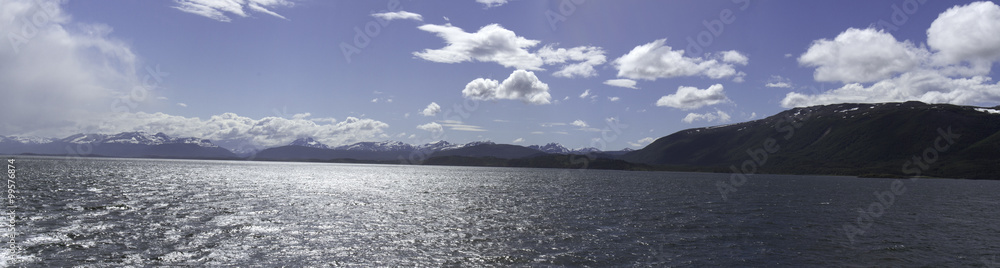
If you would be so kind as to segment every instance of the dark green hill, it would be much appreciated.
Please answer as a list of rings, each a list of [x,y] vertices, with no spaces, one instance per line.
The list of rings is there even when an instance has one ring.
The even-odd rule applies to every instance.
[[[917,167],[920,175],[963,178],[1000,179],[996,172],[1000,162],[1000,114],[976,107],[908,102],[875,104],[840,104],[791,109],[764,119],[723,126],[684,130],[659,139],[642,149],[623,155],[622,160],[639,163],[709,169],[728,172],[731,166],[741,167],[746,160],[754,161],[748,150],[755,153],[761,161],[747,167],[758,166],[757,173],[833,174],[854,175],[874,174],[915,175],[912,168],[918,164],[912,161],[908,166],[910,172],[903,172],[904,164],[915,156],[923,162],[934,159],[924,168]],[[761,152],[769,138],[776,148],[763,159]],[[958,136],[951,145],[940,136],[950,130]],[[935,140],[940,140],[938,149],[934,149]],[[927,155],[929,159],[923,159],[925,150],[930,150]]]

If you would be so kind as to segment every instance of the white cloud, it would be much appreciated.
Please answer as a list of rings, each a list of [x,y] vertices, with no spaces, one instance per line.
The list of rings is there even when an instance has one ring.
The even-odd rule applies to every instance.
[[[711,112],[703,114],[691,113],[687,114],[682,120],[683,122],[688,123],[693,123],[694,121],[721,122],[727,122],[732,118],[728,114],[719,110],[716,110],[716,113],[711,113]]]
[[[792,85],[790,79],[784,78],[782,76],[776,75],[772,75],[771,77],[765,85],[765,87],[774,88],[792,88]]]
[[[590,90],[591,89],[588,89],[580,95],[579,94],[579,98],[585,98],[591,95]]]
[[[843,75],[841,80],[861,82],[874,79],[873,84],[850,83],[836,89],[811,95],[793,92],[787,94],[781,102],[782,107],[796,107],[847,102],[861,103],[892,102],[915,100],[931,103],[947,103],[963,105],[994,105],[1000,101],[1000,84],[994,83],[991,77],[985,76],[990,73],[991,65],[1000,60],[1000,39],[991,33],[1000,28],[1000,7],[991,2],[977,2],[967,5],[953,7],[940,15],[927,31],[929,44],[936,51],[930,52],[923,48],[915,49],[909,41],[897,42],[890,34],[869,29],[863,30],[849,29],[837,37],[860,35],[874,35],[875,43],[888,47],[883,48],[862,44],[856,44],[858,50],[871,49],[888,56],[889,62],[870,62],[869,58],[843,62],[838,68],[853,71],[840,73],[868,72],[870,74]],[[911,54],[916,56],[914,60],[908,58]],[[832,41],[822,40],[815,43],[828,42]],[[817,75],[822,71],[817,68]],[[910,61],[916,62],[912,67]]]
[[[530,134],[539,135],[544,134],[544,132],[540,131],[532,131],[534,132],[530,132]]]
[[[718,79],[735,76],[739,73],[734,69],[734,64],[744,65],[749,62],[747,57],[736,51],[728,51],[720,53],[716,57],[721,59],[709,59],[684,57],[684,50],[674,50],[665,44],[666,39],[661,39],[639,46],[612,62],[619,71],[617,76],[633,79],[655,80],[659,78],[667,78],[689,76],[703,76],[714,79]]]
[[[651,137],[647,137],[640,139],[636,142],[627,142],[630,146],[637,147],[642,147],[656,140],[655,138]]]
[[[443,126],[447,127],[451,130],[463,131],[484,132],[486,130],[479,126],[464,124],[463,122],[455,120],[443,120],[439,121]]]
[[[441,111],[441,107],[437,104],[435,102],[431,102],[427,107],[420,112],[423,116],[433,116],[437,114]]]
[[[817,94],[809,95],[793,92],[788,93],[781,102],[782,106],[787,108],[829,104],[836,103],[864,103],[895,102],[911,100],[916,100],[928,103],[976,104],[981,103],[993,105],[1000,101],[1000,84],[991,84],[991,77],[977,76],[969,78],[950,78],[938,72],[930,70],[922,70],[907,73],[895,78],[884,80],[867,87],[858,83],[848,84],[840,88]]]
[[[657,106],[666,106],[686,110],[696,109],[704,106],[713,105],[730,101],[725,94],[723,85],[719,84],[715,84],[706,89],[698,89],[694,87],[687,87],[683,86],[679,87],[676,93],[661,97],[656,103]]]
[[[228,148],[265,148],[285,145],[300,137],[312,137],[326,145],[340,145],[363,141],[371,141],[381,136],[389,125],[376,120],[351,117],[339,122],[333,118],[307,118],[306,114],[297,115],[290,119],[278,117],[265,117],[257,120],[232,113],[211,116],[207,119],[193,118],[156,113],[137,113],[116,113],[98,121],[78,122],[76,126],[66,129],[71,133],[103,133],[107,134],[131,131],[142,131],[150,133],[162,132],[170,136],[185,137],[197,137],[209,139],[218,145]]]
[[[739,71],[741,72],[737,72],[737,73],[732,80],[732,81],[737,83],[741,83],[745,82],[745,78],[747,74],[745,72]]]
[[[422,52],[416,52],[412,54],[425,60],[442,63],[457,63],[475,60],[483,62],[495,62],[506,67],[513,67],[518,69],[535,70],[541,70],[540,66],[544,64],[542,58],[526,50],[538,44],[538,40],[531,40],[518,36],[512,31],[508,30],[497,24],[486,25],[474,33],[468,33],[460,28],[448,24],[442,25],[427,24],[417,27],[421,30],[434,33],[445,40],[448,46],[438,49],[427,49]]]
[[[293,2],[285,0],[175,0],[175,8],[181,11],[202,16],[222,22],[230,22],[231,20],[227,14],[236,15],[240,17],[249,17],[245,8],[258,12],[263,13],[283,19],[287,18],[270,10],[276,7],[289,7],[294,5]]]
[[[543,59],[544,64],[562,64],[571,61],[580,61],[577,63],[569,64],[553,74],[553,76],[570,78],[575,77],[590,77],[598,75],[593,66],[602,64],[606,62],[605,53],[601,47],[583,46],[568,49],[562,48],[554,49],[551,45],[547,45],[537,51],[536,54]]]
[[[586,128],[590,126],[585,122],[581,120],[578,119],[578,120],[573,121],[570,125],[582,128]]]
[[[749,61],[748,57],[734,50],[726,51],[720,53],[722,61],[728,63],[732,63],[742,65],[748,65]]]
[[[881,30],[850,28],[837,36],[834,40],[823,39],[814,41],[806,53],[799,57],[798,62],[804,66],[817,67],[814,74],[815,80],[825,82],[838,81],[846,83],[859,82],[870,82],[888,78],[913,69],[919,65],[921,58],[926,57],[927,51],[916,47],[909,41],[899,42],[892,35]]]
[[[609,101],[614,102],[615,102],[621,99],[618,97],[608,97]]]
[[[510,0],[476,0],[476,2],[483,4],[488,8],[497,7],[506,4]]]
[[[604,84],[619,87],[637,89],[636,84],[638,83],[634,80],[628,79],[612,79],[604,82]]]
[[[515,139],[512,143],[516,144],[519,143],[523,143],[525,140],[522,138],[519,138]]]
[[[757,116],[756,112],[752,112],[750,116],[749,115],[748,120],[751,119],[755,119]]]
[[[378,13],[372,14],[373,17],[380,18],[384,20],[389,21],[398,19],[422,21],[422,15],[415,13],[404,11],[398,11],[396,12],[388,12]]]
[[[775,88],[790,88],[792,87],[789,83],[785,82],[770,82],[765,85],[766,87]]]
[[[417,129],[418,129],[431,132],[441,132],[443,131],[443,127],[442,125],[435,122],[425,124],[419,125],[418,124]]]
[[[177,106],[184,107],[188,107],[188,105],[184,103],[176,103]]]
[[[468,83],[462,92],[464,97],[483,100],[502,99],[520,100],[526,103],[535,104],[550,104],[551,96],[548,91],[548,85],[540,81],[533,72],[522,70],[515,70],[509,77],[502,82],[490,79],[478,78]]]
[[[947,64],[955,64],[964,61],[970,61],[987,62],[1000,60],[1000,33],[1000,11],[1000,6],[988,1],[970,3],[963,6],[955,6],[940,14],[927,31],[929,46],[937,51],[939,60]]]
[[[568,125],[565,123],[541,123],[540,126],[545,127],[562,126]]]
[[[539,71],[543,65],[563,64],[559,71],[553,72],[554,76],[567,78],[596,76],[597,72],[594,67],[606,63],[605,51],[601,48],[592,46],[583,46],[571,48],[555,48],[551,45],[547,45],[533,53],[527,50],[539,44],[539,40],[532,40],[519,36],[514,32],[496,24],[492,24],[482,27],[476,32],[470,33],[450,24],[441,25],[427,24],[418,27],[418,29],[433,33],[445,40],[446,46],[439,49],[426,49],[421,52],[414,52],[413,55],[425,60],[443,63],[459,63],[469,61],[494,62],[506,67],[527,70]]]

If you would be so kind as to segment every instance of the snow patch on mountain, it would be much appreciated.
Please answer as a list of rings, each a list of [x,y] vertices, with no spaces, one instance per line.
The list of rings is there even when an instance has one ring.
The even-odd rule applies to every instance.
[[[289,144],[289,145],[296,146],[300,146],[314,148],[326,149],[330,149],[330,147],[318,141],[317,141],[310,137],[305,137],[307,138],[300,138],[296,140]]]

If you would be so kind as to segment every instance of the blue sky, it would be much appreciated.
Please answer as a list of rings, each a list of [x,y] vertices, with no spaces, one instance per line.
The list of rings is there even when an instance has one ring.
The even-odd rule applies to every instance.
[[[642,147],[656,138],[689,128],[733,123],[762,118],[792,107],[845,102],[921,101],[983,106],[1000,105],[1000,87],[995,80],[1000,47],[1000,17],[996,2],[897,0],[879,1],[499,1],[489,4],[472,1],[305,1],[283,0],[72,1],[64,2],[1,0],[0,29],[8,41],[1,45],[0,89],[16,103],[2,108],[7,118],[0,126],[0,135],[30,135],[60,137],[80,132],[150,131],[179,136],[199,136],[230,144],[270,147],[308,136],[332,145],[362,141],[393,140],[419,144],[442,139],[458,143],[482,140],[525,145],[558,142],[570,148],[591,147],[607,150]],[[38,29],[33,36],[25,27]]]

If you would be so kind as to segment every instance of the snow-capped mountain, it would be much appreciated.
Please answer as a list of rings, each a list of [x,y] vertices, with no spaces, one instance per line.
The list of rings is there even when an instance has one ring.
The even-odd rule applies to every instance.
[[[61,139],[52,139],[32,137],[0,137],[0,154],[31,154],[65,156],[75,156],[138,157],[212,159],[234,159],[238,158],[235,154],[214,144],[210,140],[193,137],[173,138],[163,133],[152,134],[144,132],[125,132],[116,134],[77,134]]]
[[[163,133],[150,134],[145,132],[124,132],[112,135],[104,134],[77,134],[64,138],[58,141],[69,143],[80,144],[90,143],[111,144],[125,144],[148,145],[177,144],[194,144],[203,147],[209,147],[211,148],[218,147],[209,140],[193,137],[173,138]]]
[[[315,140],[311,137],[308,137],[304,138],[300,138],[296,140],[289,144],[289,145],[294,146],[300,146],[314,148],[327,149],[331,148],[330,147],[320,142]]]
[[[105,134],[86,134],[80,133],[82,134],[77,134],[64,138],[58,141],[70,143],[80,144],[89,143],[100,142],[105,140],[110,136]]]
[[[0,143],[6,143],[29,144],[41,144],[50,143],[54,141],[53,139],[40,137],[30,136],[7,136],[9,137],[0,136]]]
[[[124,132],[122,133],[116,134],[106,138],[100,143],[109,143],[132,144],[157,145],[167,143],[171,141],[170,137],[162,133],[150,134],[143,132]]]
[[[193,144],[197,145],[201,147],[210,147],[212,148],[219,147],[207,139],[204,139],[192,137],[188,137],[186,138],[175,138],[171,140],[166,144]]]
[[[446,141],[441,140],[439,141],[416,146],[417,150],[428,152],[435,152],[445,150],[460,148],[466,145],[462,144],[453,144]]]
[[[383,141],[379,142],[360,142],[348,145],[340,146],[334,148],[335,150],[358,151],[379,152],[402,151],[410,151],[414,150],[414,146],[409,144],[397,141]]]
[[[570,153],[571,151],[558,143],[549,143],[541,146],[539,145],[531,145],[526,147],[547,153],[564,154]]]

